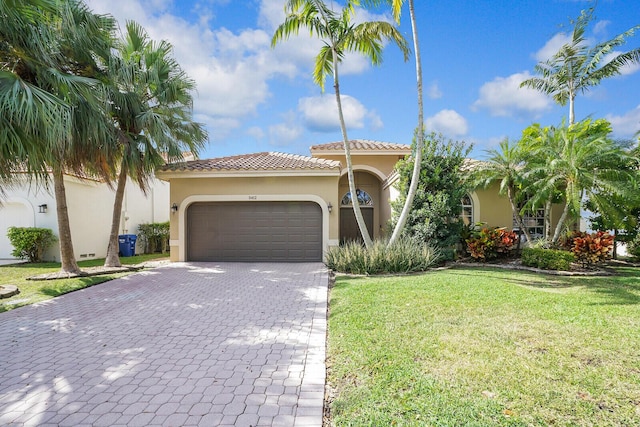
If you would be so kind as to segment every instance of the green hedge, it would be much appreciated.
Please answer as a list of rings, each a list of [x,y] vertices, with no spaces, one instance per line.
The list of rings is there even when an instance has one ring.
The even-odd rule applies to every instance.
[[[523,265],[533,267],[550,270],[569,270],[572,262],[576,261],[573,253],[567,251],[539,248],[524,248],[522,251],[522,255],[521,259]]]
[[[30,227],[9,227],[7,235],[14,249],[11,254],[18,258],[27,260],[30,262],[38,262],[42,261],[43,254],[57,239],[51,229]]]

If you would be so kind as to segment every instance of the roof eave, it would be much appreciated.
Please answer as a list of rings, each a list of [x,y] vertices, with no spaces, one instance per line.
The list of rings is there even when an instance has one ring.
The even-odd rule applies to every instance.
[[[411,154],[411,150],[357,150],[351,149],[351,156],[356,155],[379,156],[383,155],[386,156],[406,156]],[[324,155],[337,156],[344,156],[344,150],[311,150],[312,156],[320,154]]]
[[[226,170],[212,170],[190,171],[177,170],[167,171],[157,171],[156,176],[160,179],[168,181],[168,180],[176,178],[242,178],[269,177],[301,177],[340,176],[340,168],[333,168],[331,169],[324,169],[276,170],[240,170],[236,171]]]

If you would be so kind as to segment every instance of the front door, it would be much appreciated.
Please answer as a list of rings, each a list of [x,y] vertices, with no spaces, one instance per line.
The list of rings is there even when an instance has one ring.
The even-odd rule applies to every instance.
[[[352,205],[348,207],[342,207],[340,210],[340,243],[342,244],[349,241],[357,241],[362,242],[361,234],[357,224]],[[374,208],[361,206],[361,211],[370,237],[373,238]]]

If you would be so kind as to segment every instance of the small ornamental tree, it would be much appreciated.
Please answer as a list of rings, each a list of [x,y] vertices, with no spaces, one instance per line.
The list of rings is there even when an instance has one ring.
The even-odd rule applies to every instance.
[[[462,142],[447,140],[440,134],[431,133],[425,137],[418,188],[403,235],[428,243],[441,250],[445,258],[453,258],[453,249],[458,241],[462,225],[460,217],[462,207],[461,200],[468,190],[464,177],[463,164],[471,149]],[[395,223],[403,207],[407,194],[413,170],[413,159],[400,160],[396,166],[400,179],[396,185],[400,195],[392,204]]]

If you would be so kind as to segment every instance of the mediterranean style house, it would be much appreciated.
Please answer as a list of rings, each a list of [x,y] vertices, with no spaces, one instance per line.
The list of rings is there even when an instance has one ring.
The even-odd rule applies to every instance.
[[[342,142],[311,146],[309,156],[269,152],[196,160],[166,165],[155,172],[158,178],[169,182],[171,213],[170,257],[172,261],[307,262],[320,262],[328,248],[358,236],[349,189]],[[398,195],[393,185],[397,177],[394,168],[398,160],[411,154],[411,146],[367,140],[351,140],[351,152],[358,197],[367,226],[372,238],[382,237],[392,213],[390,202]],[[498,183],[488,189],[473,191],[462,199],[463,221],[475,223],[481,222],[492,227],[514,227],[509,201],[498,193]],[[541,234],[544,226],[543,211],[527,217],[527,225],[534,234]],[[557,206],[552,213],[551,222],[556,222],[560,212]]]

